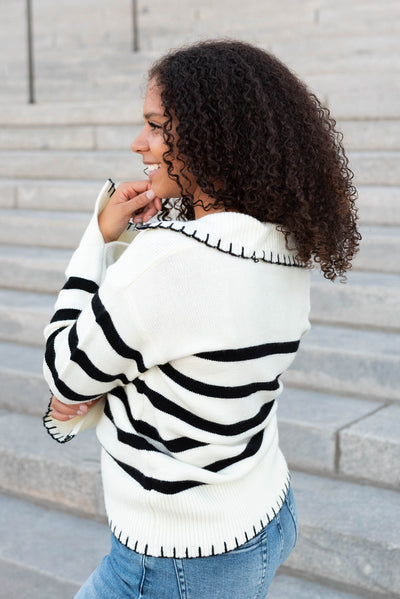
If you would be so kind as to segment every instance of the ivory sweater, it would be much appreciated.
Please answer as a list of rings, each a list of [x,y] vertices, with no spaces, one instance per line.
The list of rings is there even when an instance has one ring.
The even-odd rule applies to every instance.
[[[277,399],[283,388],[279,378],[292,362],[302,336],[309,328],[309,272],[295,260],[295,251],[286,249],[284,237],[273,224],[263,224],[247,215],[232,212],[211,214],[198,220],[153,222],[123,234],[119,241],[105,245],[96,218],[115,189],[109,180],[98,197],[95,213],[67,269],[67,280],[58,297],[54,316],[45,330],[46,344],[44,374],[52,392],[64,403],[82,402],[106,395],[88,414],[65,423],[54,421],[48,412],[44,423],[54,438],[61,442],[71,439],[79,431],[95,423],[102,450],[102,472],[106,509],[112,531],[122,543],[137,552],[155,556],[196,557],[227,552],[253,538],[278,512],[284,500],[289,482],[288,466],[279,448],[276,413]]]

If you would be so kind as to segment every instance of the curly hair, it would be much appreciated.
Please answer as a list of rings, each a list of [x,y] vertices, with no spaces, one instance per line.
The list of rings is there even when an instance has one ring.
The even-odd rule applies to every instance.
[[[276,224],[285,235],[287,245],[294,241],[298,259],[311,268],[313,262],[319,263],[325,278],[333,280],[348,270],[361,238],[356,226],[357,214],[355,203],[357,192],[352,183],[353,175],[342,145],[342,134],[335,130],[336,123],[329,112],[295,75],[274,56],[247,43],[231,40],[210,40],[173,51],[156,62],[149,72],[149,80],[159,84],[165,119],[163,135],[168,148],[164,155],[170,177],[177,181],[182,195],[178,202],[164,201],[161,218],[168,218],[172,207],[176,207],[182,220],[194,218],[193,196],[185,190],[185,175],[173,174],[172,159],[182,161],[183,169],[194,176],[201,190],[216,201],[213,205],[236,210],[262,221]],[[176,135],[171,131],[176,123]]]

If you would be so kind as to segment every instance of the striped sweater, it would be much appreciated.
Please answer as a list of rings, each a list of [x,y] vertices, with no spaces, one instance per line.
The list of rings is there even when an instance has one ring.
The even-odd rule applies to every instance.
[[[296,261],[294,250],[287,250],[283,234],[272,224],[263,224],[249,216],[233,212],[209,214],[196,221],[156,221],[125,232],[117,242],[104,244],[96,218],[113,192],[113,183],[107,182],[98,197],[94,215],[68,267],[65,284],[58,297],[53,318],[45,330],[46,344],[44,374],[53,394],[67,404],[105,396],[88,414],[64,423],[53,420],[49,412],[43,420],[51,435],[60,442],[73,438],[79,430],[95,425],[102,452],[102,472],[106,509],[112,531],[123,544],[140,553],[157,556],[196,557],[223,553],[243,544],[258,533],[275,515],[284,501],[289,479],[287,464],[279,448],[276,412],[282,385],[279,378],[293,360],[301,338],[309,327],[309,271]]]

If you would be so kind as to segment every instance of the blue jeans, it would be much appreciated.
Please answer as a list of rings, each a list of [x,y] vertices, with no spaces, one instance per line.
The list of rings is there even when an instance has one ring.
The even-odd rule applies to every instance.
[[[285,502],[276,517],[255,537],[245,544],[234,550],[217,556],[183,559],[151,557],[136,553],[122,545],[113,535],[111,550],[74,598],[77,599],[265,599],[269,586],[278,567],[284,562],[291,552],[297,539],[297,515],[293,492],[289,489]]]

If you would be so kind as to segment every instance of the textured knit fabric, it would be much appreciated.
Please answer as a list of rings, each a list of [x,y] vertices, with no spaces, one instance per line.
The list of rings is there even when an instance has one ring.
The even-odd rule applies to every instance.
[[[58,441],[70,440],[78,431],[97,422],[97,435],[102,447],[102,471],[106,509],[112,531],[123,544],[137,552],[155,556],[194,557],[224,553],[252,539],[278,512],[287,494],[289,477],[287,465],[279,448],[276,416],[277,398],[283,389],[279,378],[293,360],[302,336],[309,328],[309,272],[295,260],[295,250],[286,248],[284,236],[274,224],[263,224],[249,216],[233,212],[209,214],[196,221],[150,223],[141,227],[140,233],[126,231],[119,241],[105,245],[96,220],[115,187],[109,181],[100,193],[92,219],[68,267],[66,283],[60,293],[51,323],[45,328],[46,352],[43,371],[53,394],[65,403],[82,402],[105,395],[104,399],[84,417],[77,417],[66,423],[56,422],[48,412],[44,424]]]

